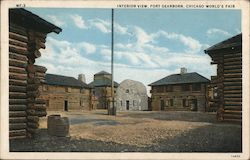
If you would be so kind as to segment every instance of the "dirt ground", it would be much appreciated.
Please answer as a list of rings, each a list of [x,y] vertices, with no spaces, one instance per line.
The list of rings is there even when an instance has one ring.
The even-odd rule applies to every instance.
[[[242,129],[241,125],[228,123],[216,122],[214,113],[184,112],[154,112],[144,111],[118,112],[117,116],[108,116],[106,110],[97,110],[99,111],[69,112],[49,112],[48,115],[55,114],[60,114],[69,118],[70,126],[70,135],[66,137],[61,137],[49,136],[47,133],[47,117],[41,118],[40,121],[40,127],[35,137],[31,139],[13,140],[10,141],[10,151],[19,151],[72,152],[242,152]]]

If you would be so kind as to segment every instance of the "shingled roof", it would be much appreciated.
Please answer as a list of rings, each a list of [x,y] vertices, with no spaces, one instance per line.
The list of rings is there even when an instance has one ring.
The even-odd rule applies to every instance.
[[[101,71],[95,74],[96,75],[111,75],[111,74],[105,71]]]
[[[109,79],[101,80],[97,79],[99,80],[95,80],[88,84],[90,87],[102,87],[106,86],[111,87],[111,80]],[[118,87],[119,85],[119,83],[115,82],[114,83],[114,87]]]
[[[242,34],[239,34],[226,40],[216,44],[212,46],[205,50],[205,53],[208,53],[212,51],[222,49],[236,47],[242,45]]]
[[[58,34],[59,33],[63,30],[62,29],[47,21],[29,11],[26,10],[22,8],[15,8],[13,9],[9,9],[9,18],[10,22],[14,23],[29,29],[35,30],[41,32],[47,33],[54,32]]]
[[[90,86],[89,86],[85,83],[78,80],[73,77],[64,76],[60,75],[50,74],[46,74],[45,77],[45,84],[51,85],[66,86],[73,87],[86,88],[90,88]]]
[[[196,83],[208,83],[210,80],[195,72],[191,72],[193,73],[176,74],[173,74],[165,77],[157,81],[150,84],[148,85],[151,86],[166,85],[175,84],[179,84]]]

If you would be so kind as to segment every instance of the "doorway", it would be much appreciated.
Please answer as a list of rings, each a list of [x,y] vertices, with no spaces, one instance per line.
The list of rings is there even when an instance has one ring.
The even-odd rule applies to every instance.
[[[127,99],[126,104],[126,110],[129,110],[129,101]]]
[[[161,110],[164,110],[164,100],[161,100],[160,103]]]
[[[64,101],[64,111],[68,111],[68,101]]]

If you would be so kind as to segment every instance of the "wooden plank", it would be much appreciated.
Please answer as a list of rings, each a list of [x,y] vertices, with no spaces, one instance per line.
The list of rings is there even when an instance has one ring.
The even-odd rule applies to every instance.
[[[9,98],[12,99],[26,99],[27,97],[26,93],[14,92],[9,92]]]
[[[242,106],[242,102],[234,102],[224,101],[224,106]]]
[[[241,81],[239,82],[224,82],[224,86],[242,86],[242,82]]]
[[[241,115],[242,115],[242,111],[240,110],[241,111],[233,110],[224,110],[224,113],[227,114]]]
[[[42,66],[34,65],[36,71],[38,72],[45,73],[47,70],[47,68]]]
[[[225,98],[224,96],[224,100],[227,101],[233,101],[242,102],[242,98]]]
[[[222,58],[226,58],[237,57],[242,57],[242,53],[237,53],[233,54],[224,54],[224,57]]]
[[[242,94],[242,90],[224,90],[224,95],[227,94]]]
[[[18,60],[22,61],[27,62],[28,60],[27,56],[21,54],[10,52],[9,53],[9,58],[12,59]]]
[[[26,87],[27,83],[27,80],[19,80],[13,79],[9,79],[9,85],[13,86],[11,85],[17,86],[21,86]],[[26,90],[25,91],[26,93]],[[11,92],[11,91],[10,90],[10,92]]]
[[[226,93],[225,95],[224,93],[224,98],[242,98],[242,94],[230,94]]]
[[[26,28],[19,26],[15,25],[12,23],[10,23],[9,26],[9,31],[17,34],[22,35],[26,37],[27,37],[28,33],[27,32],[27,28]]]
[[[20,80],[27,80],[27,74],[25,74],[17,73],[9,72],[9,79]]]
[[[14,108],[16,104],[17,105],[21,104],[19,105],[26,105],[27,103],[27,99],[9,99],[9,104],[11,105],[15,105],[13,106]]]
[[[26,112],[27,111],[9,111],[9,117],[25,117],[27,115]]]
[[[224,110],[231,110],[238,111],[242,111],[242,106],[226,106],[225,105]]]
[[[9,123],[23,123],[27,122],[27,118],[25,117],[10,117],[9,119]]]
[[[26,68],[27,64],[27,62],[13,59],[9,59],[9,66],[13,66],[22,68]]]
[[[242,90],[242,86],[241,85],[239,86],[224,86],[224,91],[233,90]]]
[[[231,65],[227,66],[224,66],[224,70],[227,69],[242,69],[242,65]]]
[[[25,69],[25,68],[16,67],[12,66],[9,66],[9,72],[16,73],[27,74],[26,70]]]
[[[34,122],[38,123],[39,121],[39,117],[37,116],[27,116],[27,120],[31,122]]]
[[[12,92],[26,92],[26,87],[22,86],[10,85],[9,87],[9,91]]]
[[[242,78],[226,78],[225,77],[224,82],[242,82]]]
[[[228,78],[242,78],[242,74],[240,73],[236,73],[234,74],[224,74],[225,79]]]
[[[27,36],[23,36],[23,35],[12,32],[9,32],[9,38],[17,40],[23,42],[27,43],[28,41],[28,37]]]
[[[238,74],[238,73],[242,74],[242,69],[234,69],[230,70],[224,70],[224,73],[227,74],[236,74],[234,73]]]
[[[25,136],[26,138],[26,129],[23,129],[19,130],[15,130],[9,131],[9,136],[12,137],[19,137],[19,139],[21,135],[23,139]]]
[[[18,40],[12,39],[10,37],[9,42],[9,44],[21,47],[28,48],[28,46],[26,42],[23,42]]]
[[[242,61],[235,61],[233,62],[224,62],[224,66],[228,66],[237,65],[242,65]]]
[[[17,130],[26,129],[27,127],[26,123],[10,123],[9,125],[9,129],[10,131],[15,130]]]

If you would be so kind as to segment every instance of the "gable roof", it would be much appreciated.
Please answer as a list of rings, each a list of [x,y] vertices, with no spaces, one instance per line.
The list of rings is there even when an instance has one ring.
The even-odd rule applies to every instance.
[[[82,88],[90,88],[87,84],[78,80],[73,77],[64,76],[60,75],[50,74],[46,74],[45,77],[45,84],[51,85],[66,86]]]
[[[195,83],[208,83],[210,80],[206,78],[195,72],[190,73],[178,74],[173,74],[165,77],[157,81],[150,84],[148,85],[151,86],[165,85],[174,84],[178,84]]]
[[[47,33],[54,32],[58,34],[59,33],[63,30],[62,29],[47,21],[29,11],[26,10],[22,8],[17,8],[13,9],[9,9],[9,19],[11,23],[14,23],[29,29],[35,30],[40,32]]]
[[[90,87],[103,87],[108,86],[106,87],[111,87],[112,83],[111,85],[111,80],[109,79],[102,80],[104,79],[100,80],[102,79],[97,79],[99,80],[95,80],[88,84]],[[114,81],[114,87],[118,87],[119,85],[120,84]]]
[[[215,50],[223,49],[227,48],[236,47],[242,45],[242,34],[238,34],[238,35],[232,37],[228,39],[218,43],[212,46],[205,50],[205,53],[208,53]]]

